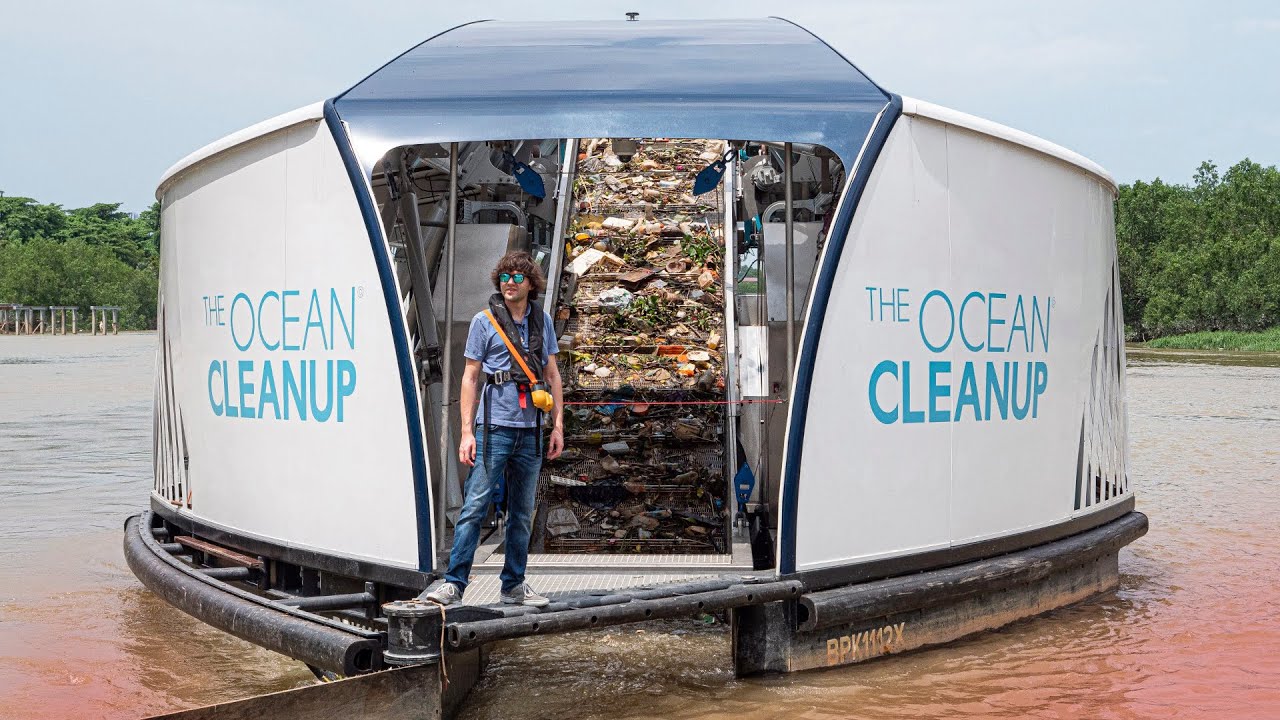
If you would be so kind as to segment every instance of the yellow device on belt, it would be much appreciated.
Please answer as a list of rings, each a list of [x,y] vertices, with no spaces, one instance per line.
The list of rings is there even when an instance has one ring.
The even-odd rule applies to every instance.
[[[491,311],[486,308],[485,313],[495,330],[506,346],[513,359],[517,362],[527,378],[533,382],[530,396],[534,406],[544,412],[550,412],[554,407],[554,398],[545,388],[544,384],[537,380],[538,376],[533,373],[525,362],[522,355],[503,330]]]

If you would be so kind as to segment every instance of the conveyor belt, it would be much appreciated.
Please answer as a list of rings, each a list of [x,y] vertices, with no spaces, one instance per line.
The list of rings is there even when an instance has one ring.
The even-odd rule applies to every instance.
[[[534,547],[551,567],[614,566],[603,559],[616,555],[636,558],[622,565],[678,567],[683,571],[738,565],[728,525],[728,486],[725,463],[724,289],[719,274],[723,267],[723,213],[718,192],[693,197],[693,177],[700,168],[724,155],[722,140],[642,141],[640,150],[625,164],[612,151],[608,140],[582,140],[573,200],[575,210],[566,239],[568,268],[579,258],[595,259],[596,263],[565,272],[558,301],[558,332],[574,341],[560,361],[566,389],[566,458],[544,465]],[[651,560],[661,555],[676,558],[669,564]]]

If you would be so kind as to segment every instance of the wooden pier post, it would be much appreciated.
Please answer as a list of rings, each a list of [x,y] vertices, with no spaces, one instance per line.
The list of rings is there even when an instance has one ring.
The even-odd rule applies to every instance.
[[[68,306],[50,306],[51,324],[51,334],[67,335],[67,311],[75,312],[75,308]],[[73,319],[73,334],[74,332],[74,321]]]
[[[46,334],[55,335],[78,334],[78,320],[79,306],[26,306],[16,303],[0,303],[0,334],[27,335]],[[119,335],[119,313],[122,306],[104,306],[90,305],[90,325],[91,335],[108,334],[107,311],[111,313],[109,333]],[[71,327],[68,333],[67,320],[70,313]]]

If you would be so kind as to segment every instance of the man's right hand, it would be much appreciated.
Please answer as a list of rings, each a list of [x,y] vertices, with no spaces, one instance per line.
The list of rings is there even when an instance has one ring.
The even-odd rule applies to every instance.
[[[468,432],[463,434],[460,442],[458,456],[461,463],[470,466],[474,466],[476,451],[476,441],[474,433]]]

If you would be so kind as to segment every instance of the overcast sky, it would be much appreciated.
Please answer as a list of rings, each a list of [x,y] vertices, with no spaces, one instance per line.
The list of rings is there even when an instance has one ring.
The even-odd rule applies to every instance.
[[[620,19],[628,9],[642,11],[641,20],[784,16],[819,34],[886,89],[993,119],[1057,142],[1102,164],[1121,182],[1158,178],[1187,183],[1200,161],[1211,160],[1224,168],[1246,157],[1269,166],[1280,161],[1280,2],[1075,2],[877,0],[812,2],[605,0],[562,2],[405,2],[121,0],[0,0],[0,192],[76,207],[108,200],[135,212],[149,205],[161,174],[175,161],[212,140],[275,114],[336,95],[391,58],[429,36],[468,20]]]

